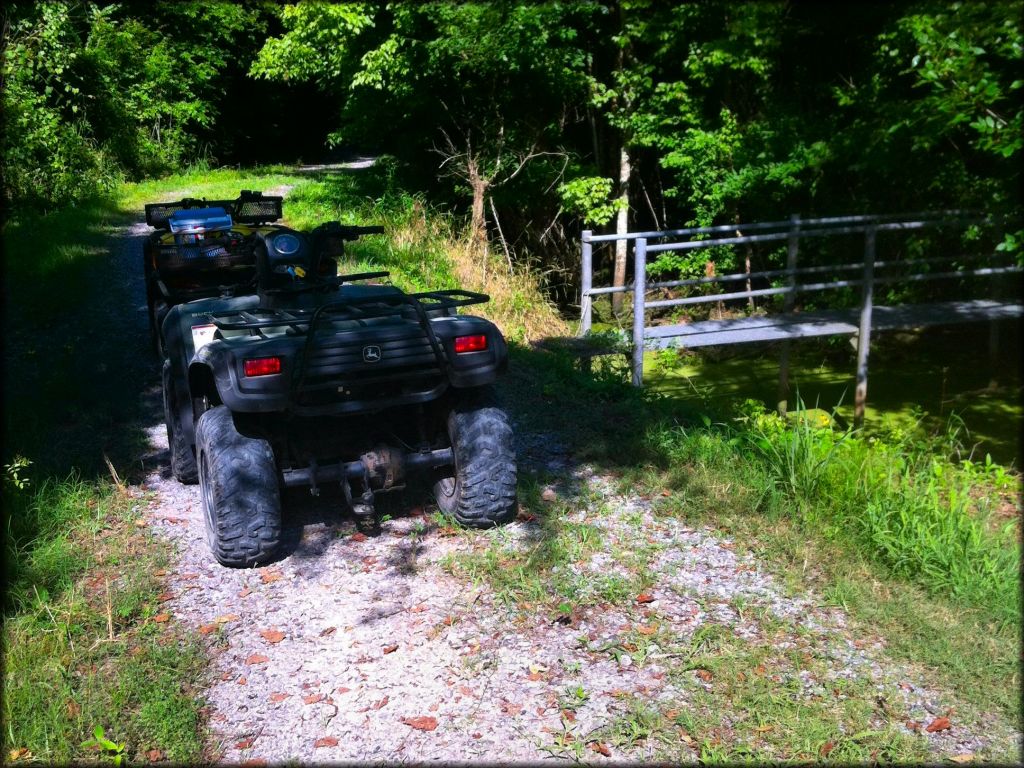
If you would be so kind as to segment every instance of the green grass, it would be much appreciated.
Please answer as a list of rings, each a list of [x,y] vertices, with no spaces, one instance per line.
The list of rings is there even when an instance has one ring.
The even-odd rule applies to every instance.
[[[669,679],[681,692],[680,697],[654,701],[628,693],[621,701],[619,714],[590,736],[618,750],[644,746],[657,762],[751,763],[819,761],[841,763],[922,762],[928,757],[923,743],[903,730],[899,715],[877,704],[877,691],[871,683],[838,679],[804,692],[800,673],[824,680],[827,669],[821,658],[804,650],[786,653],[775,651],[772,643],[785,639],[781,629],[751,644],[739,639],[726,627],[709,623],[684,643],[666,643],[667,649],[687,660],[671,669]]]
[[[519,483],[519,499],[523,508],[536,516],[541,529],[534,540],[523,544],[512,541],[502,529],[486,533],[483,538],[474,535],[474,551],[447,556],[442,564],[448,571],[476,583],[486,582],[495,592],[498,600],[504,604],[550,614],[568,615],[578,606],[594,601],[617,599],[634,588],[613,577],[593,579],[571,567],[583,563],[605,547],[600,530],[591,524],[572,522],[564,519],[568,511],[563,501],[546,502],[541,500],[542,486],[538,479],[526,478]]]
[[[928,757],[922,741],[905,732],[899,713],[888,711],[876,702],[877,689],[867,680],[827,679],[827,663],[813,650],[776,651],[776,644],[789,638],[782,626],[755,642],[741,641],[726,627],[710,623],[685,644],[671,649],[686,656],[688,662],[673,669],[671,679],[687,693],[685,701],[668,701],[653,712],[648,704],[633,700],[630,712],[607,728],[613,743],[638,732],[659,743],[657,759],[676,762],[696,757],[705,763],[734,762],[818,761],[823,758],[836,763],[922,762]],[[823,684],[804,691],[800,672]]]
[[[174,762],[195,762],[202,753],[202,730],[197,689],[204,662],[201,648],[172,624],[154,622],[161,585],[157,573],[168,564],[165,551],[135,525],[134,501],[112,486],[74,479],[48,482],[35,493],[6,489],[4,508],[12,512],[10,536],[20,546],[8,561],[4,629],[3,754],[24,749],[43,762],[79,762],[95,755],[82,745],[99,725],[111,740],[126,744],[125,757],[141,762],[151,750]],[[38,533],[34,540],[24,537],[30,527]]]
[[[950,508],[950,500],[915,492],[913,487],[891,486],[886,473],[869,494],[913,522],[907,529],[863,515],[864,507],[829,485],[817,490],[818,505],[810,505],[788,486],[779,486],[780,468],[737,450],[735,432],[701,426],[665,436],[668,467],[639,469],[626,475],[623,482],[648,492],[671,491],[657,503],[658,513],[725,530],[747,547],[797,595],[811,587],[829,603],[844,608],[862,628],[886,636],[891,656],[922,666],[936,683],[953,691],[980,710],[994,708],[1015,723],[1020,719],[1018,652],[1020,624],[1019,553],[1013,538],[987,533],[984,521],[962,506]],[[884,464],[887,455],[877,442],[867,449],[862,442],[849,456],[837,455],[823,482],[827,484],[856,483],[863,479],[858,453],[876,451],[871,460]],[[929,467],[940,460],[930,456],[919,476],[908,478],[918,486],[938,483]],[[982,482],[961,476],[953,483],[970,481],[974,489],[985,490]],[[899,476],[905,482],[909,471],[905,465]],[[1003,492],[995,485],[986,492],[997,495]],[[797,488],[808,479],[797,477]]]
[[[891,572],[968,604],[983,607],[997,621],[1020,622],[1019,583],[1020,559],[1012,520],[995,529],[992,512],[1000,499],[1012,499],[1013,484],[969,465],[955,465],[946,457],[950,449],[902,438],[866,438],[857,433],[813,425],[808,418],[790,424],[748,400],[732,424],[697,431],[683,427],[654,431],[651,436],[670,465],[686,466],[694,461],[709,460],[722,465],[738,458],[763,471],[755,484],[792,502],[790,515],[802,523],[850,541],[888,567]],[[715,453],[707,453],[708,443],[720,445]]]

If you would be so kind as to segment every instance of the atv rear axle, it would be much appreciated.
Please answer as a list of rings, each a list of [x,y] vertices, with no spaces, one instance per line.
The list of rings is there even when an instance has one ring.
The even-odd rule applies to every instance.
[[[285,470],[281,473],[283,484],[288,487],[308,485],[314,489],[318,483],[327,483],[361,479],[378,480],[375,490],[388,490],[401,484],[405,469],[431,469],[453,465],[454,457],[452,447],[425,452],[410,452],[390,451],[391,460],[386,467],[380,460],[382,448],[363,455],[358,461],[340,462],[323,465],[312,463],[309,467]]]

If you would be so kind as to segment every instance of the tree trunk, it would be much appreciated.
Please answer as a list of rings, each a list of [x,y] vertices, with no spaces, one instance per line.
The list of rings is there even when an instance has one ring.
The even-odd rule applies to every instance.
[[[747,278],[745,283],[747,293],[752,291],[752,283],[750,275],[752,270],[752,247],[748,242],[745,246],[745,258],[744,262]],[[735,233],[736,237],[744,237],[738,226],[741,220],[738,212],[734,214],[734,222],[737,226]],[[750,296],[748,299],[748,307],[752,313],[755,309],[755,304],[754,297]]]
[[[620,236],[625,235],[628,231],[629,189],[629,184],[631,173],[631,162],[627,148],[624,143],[620,150],[619,185],[619,201],[620,207],[617,215],[616,228],[616,234]],[[627,257],[627,240],[616,240],[613,286],[620,287],[625,285]],[[614,293],[612,297],[612,313],[617,316],[622,312],[624,293]]]
[[[471,223],[471,241],[474,247],[482,247],[486,249],[487,240],[486,235],[485,212],[486,193],[489,186],[489,181],[481,177],[476,160],[471,158],[467,162],[467,171],[472,192]]]

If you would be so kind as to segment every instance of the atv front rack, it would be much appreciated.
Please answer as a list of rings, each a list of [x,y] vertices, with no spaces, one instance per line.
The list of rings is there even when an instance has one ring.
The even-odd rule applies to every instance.
[[[182,210],[215,207],[222,207],[228,212],[234,223],[257,225],[281,219],[283,215],[282,205],[283,196],[264,196],[261,192],[244,190],[236,200],[207,200],[203,198],[187,198],[174,202],[145,204],[145,211],[147,224],[157,229],[169,229],[169,219],[175,213]]]
[[[489,301],[488,295],[462,290],[443,290],[412,294],[396,293],[356,297],[320,306],[314,310],[257,308],[210,314],[212,322],[222,331],[250,331],[265,338],[279,337],[281,333],[266,333],[269,328],[285,328],[288,335],[305,337],[302,353],[296,362],[291,381],[290,400],[295,413],[310,414],[364,410],[369,402],[375,407],[388,407],[393,404],[425,401],[436,397],[447,385],[445,351],[436,336],[428,314]],[[387,318],[403,318],[416,323],[388,323]]]

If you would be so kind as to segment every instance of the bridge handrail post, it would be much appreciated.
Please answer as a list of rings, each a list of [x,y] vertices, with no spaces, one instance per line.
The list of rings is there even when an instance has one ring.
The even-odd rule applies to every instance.
[[[858,335],[856,383],[854,409],[854,426],[857,430],[863,426],[866,405],[868,370],[868,355],[869,351],[873,304],[874,266],[876,251],[877,223],[871,223],[865,229],[863,288]]]
[[[643,382],[643,364],[644,342],[645,310],[646,272],[646,260],[647,238],[637,238],[635,242],[634,253],[635,264],[634,269],[634,285],[632,351],[632,384],[636,387],[641,387]]]
[[[581,263],[581,317],[579,335],[584,336],[591,332],[592,322],[592,298],[590,292],[592,288],[593,275],[592,260],[593,246],[591,240],[592,230],[583,230],[581,237],[582,244]]]
[[[796,272],[798,259],[800,220],[799,214],[791,214],[790,219],[790,229],[788,239],[786,275],[786,284],[790,291],[784,296],[784,313],[791,312],[795,303]],[[786,339],[781,343],[777,410],[780,416],[785,416],[788,408],[790,341]]]

